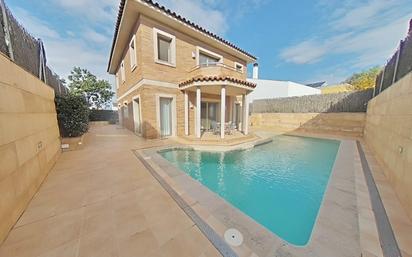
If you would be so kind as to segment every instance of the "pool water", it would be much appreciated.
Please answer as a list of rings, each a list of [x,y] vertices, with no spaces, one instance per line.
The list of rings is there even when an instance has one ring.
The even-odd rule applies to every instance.
[[[283,239],[294,245],[304,246],[309,240],[336,157],[340,142],[335,140],[319,139],[303,137],[281,135],[274,138],[272,142],[246,150],[223,153],[186,150],[171,150],[160,153],[163,157],[220,196],[247,215]]]

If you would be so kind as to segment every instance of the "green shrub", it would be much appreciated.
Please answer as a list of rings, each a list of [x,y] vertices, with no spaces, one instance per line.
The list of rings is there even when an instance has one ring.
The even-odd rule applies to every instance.
[[[56,96],[55,101],[56,105],[57,117],[59,125],[61,135],[64,137],[75,137],[83,135],[88,130],[89,118],[89,110],[88,105],[86,100],[83,96],[71,94],[69,94],[58,96]]]

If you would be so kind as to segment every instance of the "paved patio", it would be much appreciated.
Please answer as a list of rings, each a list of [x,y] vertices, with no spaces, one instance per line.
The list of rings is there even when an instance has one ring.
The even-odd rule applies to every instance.
[[[83,257],[164,256],[195,257],[220,256],[220,254],[139,161],[130,149],[144,148],[155,145],[159,146],[170,143],[166,140],[146,141],[135,136],[130,131],[112,126],[94,126],[85,138],[85,147],[80,150],[63,153],[57,163],[24,213],[0,248],[0,257]]]

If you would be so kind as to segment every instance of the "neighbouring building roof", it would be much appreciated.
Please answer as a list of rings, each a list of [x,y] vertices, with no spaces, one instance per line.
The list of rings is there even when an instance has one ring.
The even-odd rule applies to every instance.
[[[230,82],[239,84],[249,87],[253,89],[256,87],[256,84],[248,81],[242,80],[227,76],[223,77],[211,76],[204,76],[202,77],[197,77],[187,80],[183,82],[179,83],[179,87],[183,87],[195,82]]]
[[[230,42],[215,34],[193,22],[160,4],[154,1],[150,0],[138,0],[138,2],[146,3],[147,4],[161,12],[165,15],[177,20],[181,22],[206,35],[211,37],[227,46],[228,46],[245,55],[254,60],[258,59],[253,55],[244,50]],[[119,5],[119,9],[116,23],[115,27],[115,31],[113,39],[108,67],[109,72],[112,56],[114,51],[115,45],[119,31],[120,25],[124,11],[125,5],[127,0],[121,0]]]
[[[306,86],[312,87],[314,88],[318,88],[324,86],[328,85],[327,84],[326,81],[320,81],[322,82],[318,82],[306,84]]]

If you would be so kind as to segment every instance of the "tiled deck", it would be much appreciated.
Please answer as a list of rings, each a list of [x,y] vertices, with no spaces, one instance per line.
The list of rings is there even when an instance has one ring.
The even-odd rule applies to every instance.
[[[135,156],[131,149],[146,149],[155,146],[162,147],[177,143],[170,140],[144,140],[123,129],[112,126],[94,126],[85,138],[84,147],[80,150],[63,153],[57,163],[24,213],[0,248],[0,257],[49,257],[53,256],[57,257],[154,256],[186,256],[190,257],[221,256],[217,250]],[[392,190],[388,185],[372,155],[366,150],[366,156],[370,164],[398,243],[404,257],[412,256],[412,238],[410,234],[412,223],[406,216]],[[359,157],[356,153],[354,162],[356,197],[358,212],[360,244],[363,256],[382,256],[369,197],[359,163]],[[290,251],[278,251],[276,256],[293,256]],[[237,253],[243,256],[256,256],[247,251],[241,251]],[[218,224],[216,219],[207,222]],[[204,187],[199,187],[199,193],[203,192]],[[184,199],[194,199],[186,195]]]
[[[159,184],[135,157],[131,149],[167,144],[168,140],[146,141],[141,139],[124,129],[118,129],[114,126],[94,126],[85,139],[85,147],[79,151],[64,152],[22,216],[0,248],[1,257],[105,257],[169,256],[190,257],[221,256],[220,254]]]

